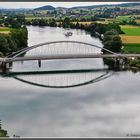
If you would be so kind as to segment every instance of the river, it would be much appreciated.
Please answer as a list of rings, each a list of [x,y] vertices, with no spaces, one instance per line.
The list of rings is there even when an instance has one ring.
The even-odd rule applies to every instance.
[[[63,73],[49,74],[45,74],[41,75],[37,74],[33,75],[23,75],[7,77],[0,76],[0,118],[2,121],[2,128],[8,131],[9,136],[18,135],[22,137],[124,137],[130,135],[140,135],[139,129],[140,117],[140,85],[139,87],[140,79],[139,73],[134,73],[131,71],[123,71],[115,72],[106,70],[102,70],[108,67],[103,63],[102,59],[86,59],[84,60],[67,60],[43,62],[42,67],[43,71],[46,67],[49,70],[70,70],[74,68],[75,72],[67,71]],[[102,44],[100,40],[91,36],[82,30],[69,30],[74,34],[68,38],[63,34],[68,31],[62,28],[44,27],[39,27],[27,26],[29,35],[28,44],[30,46],[41,43],[46,42],[60,40],[73,40],[80,41],[102,46]],[[35,62],[30,62],[24,63],[18,62],[13,65],[12,71],[41,70]],[[101,69],[101,71],[95,70],[96,68]],[[80,70],[86,68],[87,70],[84,71]]]

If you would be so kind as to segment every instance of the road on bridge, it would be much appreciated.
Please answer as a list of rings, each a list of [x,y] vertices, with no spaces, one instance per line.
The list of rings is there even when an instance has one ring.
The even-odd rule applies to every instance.
[[[9,58],[0,58],[0,62],[5,62],[10,63],[8,62],[23,61],[39,60],[48,60],[63,59],[77,59],[92,58],[121,58],[136,57],[140,57],[140,54],[96,54],[92,53],[94,54],[67,54],[51,55],[44,55],[38,56],[40,55],[28,56],[21,57]]]

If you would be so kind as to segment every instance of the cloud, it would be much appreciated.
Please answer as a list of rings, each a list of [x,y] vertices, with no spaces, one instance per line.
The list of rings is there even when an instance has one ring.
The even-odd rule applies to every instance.
[[[137,74],[135,75],[130,72],[122,72],[107,79],[98,83],[81,87],[76,88],[64,89],[54,89],[33,87],[25,84],[21,87],[22,83],[14,84],[15,80],[10,80],[14,85],[6,89],[1,89],[0,100],[0,111],[1,109],[0,115],[3,122],[3,127],[8,130],[10,135],[15,134],[19,135],[23,137],[108,137],[125,136],[129,133],[138,133],[140,120],[140,115],[139,111],[140,107],[139,98],[139,79]],[[115,80],[115,83],[111,82]],[[14,90],[15,86],[17,88]]]

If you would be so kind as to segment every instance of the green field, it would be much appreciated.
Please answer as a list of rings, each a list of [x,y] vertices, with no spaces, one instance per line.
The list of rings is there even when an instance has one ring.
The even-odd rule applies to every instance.
[[[125,26],[121,26],[121,30],[126,34],[124,35],[136,36],[140,36],[140,27],[138,26],[131,26],[133,27],[129,26],[131,27],[127,26],[129,27]]]
[[[46,19],[47,20],[53,18],[51,17],[45,17],[37,16],[39,17],[31,16],[29,17],[24,18],[28,21],[35,19]]]
[[[4,27],[0,27],[0,33],[9,33],[10,32],[10,28]]]
[[[130,21],[130,15],[126,16],[117,16],[115,20],[117,22],[125,21],[128,22]]]
[[[140,44],[124,44],[124,46],[123,51],[127,53],[140,53]]]

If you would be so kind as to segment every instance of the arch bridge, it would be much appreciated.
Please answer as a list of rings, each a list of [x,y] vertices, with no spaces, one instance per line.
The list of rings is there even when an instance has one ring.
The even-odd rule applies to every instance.
[[[76,41],[55,41],[51,42],[48,42],[42,43],[25,48],[18,51],[10,55],[5,58],[0,58],[0,62],[1,62],[4,68],[4,72],[6,68],[7,70],[7,63],[8,65],[11,63],[17,61],[28,61],[37,60],[40,66],[41,64],[41,60],[46,60],[65,59],[73,59],[92,58],[117,58],[136,57],[140,57],[140,54],[118,54],[111,51],[95,44],[88,43],[84,42]],[[103,55],[102,50],[106,51],[106,54],[104,54]]]

